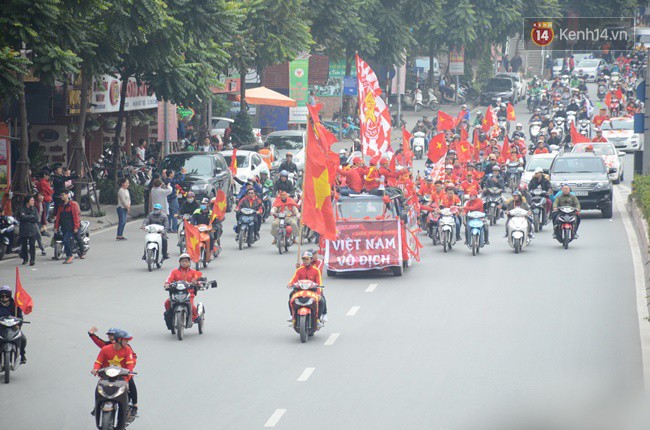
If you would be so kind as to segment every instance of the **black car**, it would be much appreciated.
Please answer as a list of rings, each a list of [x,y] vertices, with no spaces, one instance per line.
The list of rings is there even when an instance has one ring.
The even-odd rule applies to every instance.
[[[217,153],[197,152],[182,152],[168,155],[162,161],[158,170],[167,169],[171,169],[178,173],[184,167],[186,171],[185,177],[185,181],[180,184],[184,191],[191,191],[195,193],[197,199],[216,197],[217,190],[221,190],[226,193],[228,205],[226,211],[231,212],[232,190],[232,175],[224,158],[221,154]]]
[[[563,184],[568,184],[578,199],[582,209],[596,209],[601,211],[604,218],[612,218],[612,185],[608,175],[609,171],[601,157],[592,153],[565,153],[555,158],[550,169],[550,176],[552,187],[556,193]]]
[[[514,105],[517,101],[517,90],[514,81],[509,78],[491,78],[486,82],[480,95],[480,104],[485,105],[491,104],[496,98],[501,98],[502,102],[510,102]]]

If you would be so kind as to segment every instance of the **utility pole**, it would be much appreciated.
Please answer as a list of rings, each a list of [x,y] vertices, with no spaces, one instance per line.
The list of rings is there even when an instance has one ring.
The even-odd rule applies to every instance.
[[[650,173],[650,149],[646,149],[645,145],[646,141],[650,145],[650,116],[648,111],[650,104],[649,106],[650,95],[648,89],[648,84],[650,81],[650,67],[646,67],[645,80],[644,85],[645,83],[644,118],[643,143],[642,160],[641,171],[644,175]]]

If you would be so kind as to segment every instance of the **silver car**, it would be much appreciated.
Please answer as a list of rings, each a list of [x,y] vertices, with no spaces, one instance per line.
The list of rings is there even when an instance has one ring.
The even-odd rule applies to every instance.
[[[266,138],[265,143],[269,143],[274,154],[275,160],[272,165],[272,169],[277,169],[279,165],[283,162],[287,153],[292,153],[293,157],[293,161],[297,166],[299,170],[304,170],[305,157],[306,135],[306,131],[302,130],[286,130],[282,131],[276,131],[269,134]]]

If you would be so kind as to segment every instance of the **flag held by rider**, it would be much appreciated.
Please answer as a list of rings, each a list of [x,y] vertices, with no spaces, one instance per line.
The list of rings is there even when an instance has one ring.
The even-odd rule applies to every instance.
[[[237,148],[234,148],[232,152],[231,160],[229,168],[233,175],[237,174],[238,165],[237,167]]]
[[[22,310],[25,315],[27,315],[31,313],[33,309],[33,301],[31,297],[24,289],[21,284],[19,270],[16,266],[16,282],[14,300],[16,306]]]
[[[510,121],[516,121],[516,118],[514,106],[510,103],[508,103],[506,109],[507,120]]]
[[[454,118],[450,115],[438,109],[438,119],[437,128],[439,131],[452,130],[456,126]]]
[[[431,139],[429,143],[429,147],[427,156],[431,162],[435,163],[439,161],[447,152],[447,144],[443,133],[439,133]]]
[[[198,227],[191,224],[186,220],[184,220],[185,235],[186,247],[186,251],[192,261],[196,263],[200,261],[200,233]]]
[[[213,206],[212,211],[211,219],[211,223],[218,219],[222,221],[225,217],[226,210],[227,206],[227,197],[223,190],[219,189],[217,192]]]

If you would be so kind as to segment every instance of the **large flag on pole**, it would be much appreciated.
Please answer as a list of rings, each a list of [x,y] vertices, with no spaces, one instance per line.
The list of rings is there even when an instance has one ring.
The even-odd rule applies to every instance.
[[[31,313],[33,309],[33,301],[32,299],[23,288],[20,279],[19,270],[16,266],[16,283],[15,290],[14,301],[17,307],[21,309],[26,316]]]
[[[191,224],[186,220],[184,220],[185,235],[186,247],[186,251],[192,261],[196,263],[200,261],[200,233],[197,226]]]
[[[378,155],[380,156],[389,149],[390,145],[391,121],[391,116],[388,107],[385,102],[381,97],[381,91],[376,74],[357,54],[356,57],[359,112],[361,135],[361,139],[363,154],[372,157]]]
[[[312,106],[308,106],[309,113],[307,131],[307,144],[305,154],[305,167],[302,210],[302,222],[313,230],[317,232],[324,238],[330,240],[336,240],[336,227],[333,207],[331,197],[331,185],[329,163],[331,151],[327,142],[326,130],[319,120],[317,113],[319,108]]]
[[[210,219],[212,224],[215,219],[224,220],[226,212],[227,204],[227,197],[223,190],[219,189],[217,192],[213,205],[211,217]]]

